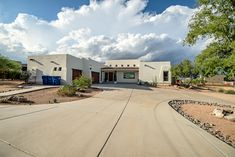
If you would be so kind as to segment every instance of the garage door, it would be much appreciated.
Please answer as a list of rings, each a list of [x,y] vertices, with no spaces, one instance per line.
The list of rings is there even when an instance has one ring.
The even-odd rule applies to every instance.
[[[72,69],[72,80],[76,80],[74,79],[81,77],[82,75],[82,70],[76,69]]]
[[[99,83],[99,75],[101,75],[97,72],[92,72],[92,83]]]

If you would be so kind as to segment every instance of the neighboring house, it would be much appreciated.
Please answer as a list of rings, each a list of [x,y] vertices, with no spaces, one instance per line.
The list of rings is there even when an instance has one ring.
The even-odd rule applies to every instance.
[[[28,69],[32,74],[30,80],[32,83],[42,84],[42,75],[57,76],[61,76],[61,84],[71,83],[73,80],[82,75],[84,75],[92,79],[92,83],[103,83],[107,82],[112,83],[147,83],[145,82],[151,83],[156,82],[160,84],[171,84],[171,76],[170,69],[171,67],[170,62],[143,62],[139,60],[108,60],[105,64],[97,62],[91,59],[79,58],[66,54],[60,54],[56,55],[51,55],[29,56],[28,59]]]
[[[205,78],[207,84],[224,84],[224,80],[225,76],[223,75],[216,75],[211,77]]]
[[[92,79],[93,83],[100,83],[101,81],[101,68],[104,67],[104,64],[95,61],[90,59],[80,58],[75,57],[71,55],[65,54],[56,54],[54,55],[47,55],[29,56],[28,59],[28,69],[31,73],[32,74],[29,80],[29,81],[33,83],[42,84],[42,77],[43,75],[56,76],[60,76],[61,78],[61,84],[71,83],[73,79],[74,80],[82,75],[84,75]]]
[[[105,63],[106,67],[102,68],[102,81],[105,82],[129,83],[137,83],[139,82],[144,83],[146,82],[151,83],[156,82],[159,84],[171,84],[171,74],[170,69],[171,67],[170,62],[143,62],[139,60],[109,60]]]

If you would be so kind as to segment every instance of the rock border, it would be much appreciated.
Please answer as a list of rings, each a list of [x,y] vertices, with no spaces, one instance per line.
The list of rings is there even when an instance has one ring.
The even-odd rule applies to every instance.
[[[214,124],[212,124],[205,122],[205,123],[200,121],[200,120],[194,118],[186,113],[182,111],[181,105],[185,104],[189,104],[206,105],[220,107],[224,107],[233,109],[234,111],[235,107],[235,106],[227,105],[216,103],[212,103],[199,101],[191,100],[172,100],[167,103],[172,107],[172,108],[184,117],[190,121],[206,131],[217,138],[226,143],[234,148],[235,148],[235,142],[234,142],[231,140],[229,135],[227,136],[223,135],[220,130],[214,130]]]

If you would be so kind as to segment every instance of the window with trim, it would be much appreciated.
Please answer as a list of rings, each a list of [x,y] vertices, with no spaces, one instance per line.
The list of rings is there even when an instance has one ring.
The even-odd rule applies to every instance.
[[[55,68],[52,70],[57,71],[57,67],[53,67]]]
[[[58,71],[62,71],[62,67],[60,67],[59,66]]]
[[[123,74],[123,78],[126,79],[135,79],[135,73],[133,72],[124,72]]]
[[[169,81],[169,71],[163,71],[163,80],[165,81]]]

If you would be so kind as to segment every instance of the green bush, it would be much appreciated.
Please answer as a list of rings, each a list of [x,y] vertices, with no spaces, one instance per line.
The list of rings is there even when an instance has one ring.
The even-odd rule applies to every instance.
[[[227,90],[223,92],[226,94],[235,94],[235,91],[233,90]]]
[[[225,92],[224,89],[220,88],[218,91],[218,92],[223,93]]]
[[[66,85],[60,88],[57,93],[59,94],[57,95],[66,96],[74,96],[75,95],[77,90],[76,87],[72,86],[74,85],[67,84],[69,85]]]
[[[74,80],[73,83],[80,91],[83,91],[91,86],[91,79],[85,76],[81,76],[80,78]]]

